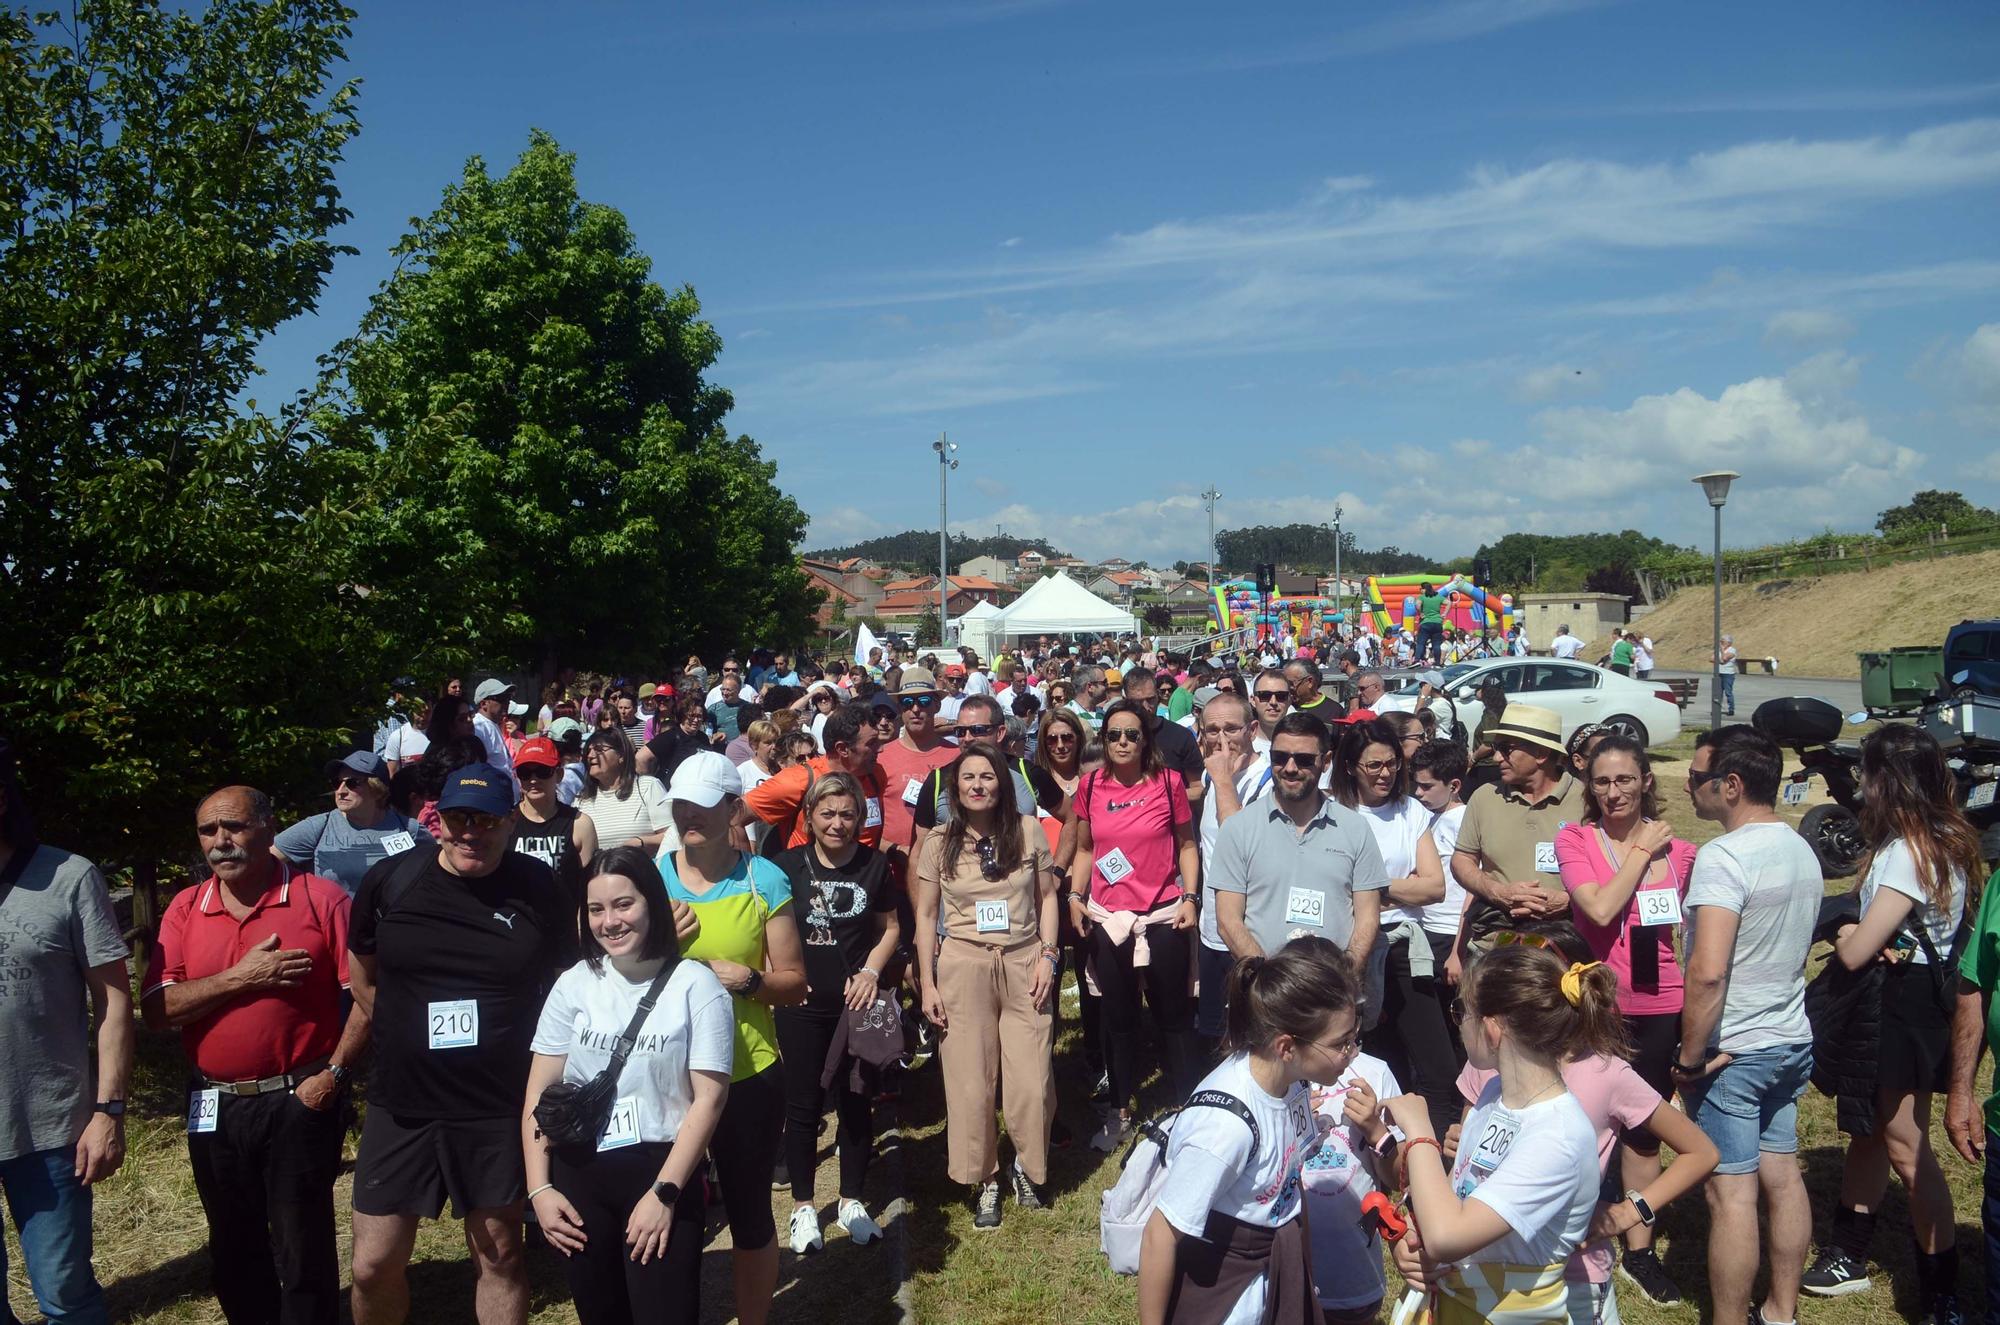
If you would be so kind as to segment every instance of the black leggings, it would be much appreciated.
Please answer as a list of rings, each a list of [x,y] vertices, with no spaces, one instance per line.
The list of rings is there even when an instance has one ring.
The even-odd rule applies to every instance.
[[[700,1319],[700,1260],[704,1239],[704,1189],[698,1176],[686,1186],[675,1206],[665,1256],[642,1265],[632,1259],[623,1237],[632,1210],[656,1181],[671,1148],[668,1143],[648,1143],[602,1152],[585,1151],[571,1157],[560,1151],[551,1153],[551,1181],[579,1214],[586,1236],[585,1249],[562,1259],[580,1325],[634,1325],[634,1321],[695,1323]]]
[[[784,1084],[779,1066],[774,1065],[749,1078],[733,1082],[709,1149],[736,1251],[759,1250],[775,1239],[775,1225],[769,1192],[778,1154],[784,1111]]]
[[[1386,1061],[1401,1087],[1425,1097],[1436,1126],[1446,1128],[1460,1119],[1464,1105],[1455,1082],[1464,1060],[1453,1039],[1449,1009],[1452,993],[1443,975],[1452,940],[1450,936],[1422,934],[1416,939],[1392,942],[1387,946],[1383,1010],[1376,1028],[1366,1036],[1369,1052]],[[1419,979],[1411,974],[1410,942],[1423,942],[1433,955],[1433,975]]]
[[[851,1089],[852,1054],[844,1055],[831,1089],[820,1086],[827,1054],[845,1010],[802,1006],[776,1010],[775,1021],[785,1080],[785,1153],[793,1198],[800,1203],[813,1202],[819,1126],[828,1089],[837,1091],[840,1197],[861,1200],[873,1144],[871,1095]],[[864,1083],[872,1088],[874,1073],[864,1067]]]
[[[1088,936],[1093,972],[1100,991],[1101,1032],[1106,1046],[1112,1103],[1122,1110],[1130,1106],[1138,1084],[1134,1058],[1139,1029],[1141,983],[1160,1039],[1164,1073],[1176,1103],[1186,1098],[1200,1082],[1199,1059],[1194,1040],[1194,1000],[1189,991],[1195,934],[1160,924],[1148,927],[1149,962],[1142,972],[1133,965],[1134,935],[1114,946],[1102,926],[1094,926]],[[1178,906],[1178,898],[1167,901],[1166,906]]]

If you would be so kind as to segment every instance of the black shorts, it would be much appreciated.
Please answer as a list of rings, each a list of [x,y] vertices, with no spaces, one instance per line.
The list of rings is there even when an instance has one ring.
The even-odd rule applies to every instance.
[[[1632,1066],[1635,1072],[1666,1101],[1674,1099],[1675,1087],[1670,1070],[1679,1044],[1681,1013],[1626,1015],[1624,1025],[1633,1046]],[[1657,1154],[1661,1144],[1648,1127],[1639,1127],[1623,1134],[1624,1143],[1639,1154]]]
[[[378,1107],[367,1110],[354,1175],[352,1206],[356,1212],[372,1215],[438,1218],[449,1195],[455,1218],[463,1218],[472,1211],[503,1208],[525,1199],[525,1175],[519,1117],[437,1120],[398,1115]]]

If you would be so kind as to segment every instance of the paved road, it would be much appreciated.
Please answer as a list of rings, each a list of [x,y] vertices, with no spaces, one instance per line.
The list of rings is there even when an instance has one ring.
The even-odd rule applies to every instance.
[[[1735,685],[1738,718],[1747,720],[1758,704],[1775,697],[1810,696],[1827,700],[1848,714],[1863,708],[1859,679],[1827,679],[1765,674],[1761,672],[1738,675]],[[1693,728],[1706,728],[1709,724],[1711,698],[1709,674],[1658,669],[1653,674],[1655,678],[1678,679],[1699,675],[1702,685],[1696,700],[1683,712],[1683,725]]]

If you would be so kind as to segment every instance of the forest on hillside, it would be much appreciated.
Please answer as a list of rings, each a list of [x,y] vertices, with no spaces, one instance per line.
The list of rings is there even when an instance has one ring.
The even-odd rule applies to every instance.
[[[805,551],[802,555],[806,558],[837,561],[857,556],[885,566],[902,566],[935,572],[938,550],[937,531],[910,530],[901,533],[868,539],[846,546]],[[1001,535],[977,537],[956,534],[950,540],[948,558],[950,566],[954,570],[968,560],[986,555],[1013,561],[1024,550],[1036,550],[1051,558],[1068,556],[1044,540]]]

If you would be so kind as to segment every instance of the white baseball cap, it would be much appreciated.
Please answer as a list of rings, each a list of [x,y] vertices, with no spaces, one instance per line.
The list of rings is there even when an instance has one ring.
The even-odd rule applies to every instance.
[[[742,778],[737,768],[721,753],[710,750],[700,750],[687,755],[676,768],[668,790],[669,800],[684,801],[706,808],[713,808],[727,796],[741,796],[745,793]]]
[[[488,699],[511,695],[515,687],[497,678],[489,678],[479,684],[475,691],[475,703],[483,702]]]

